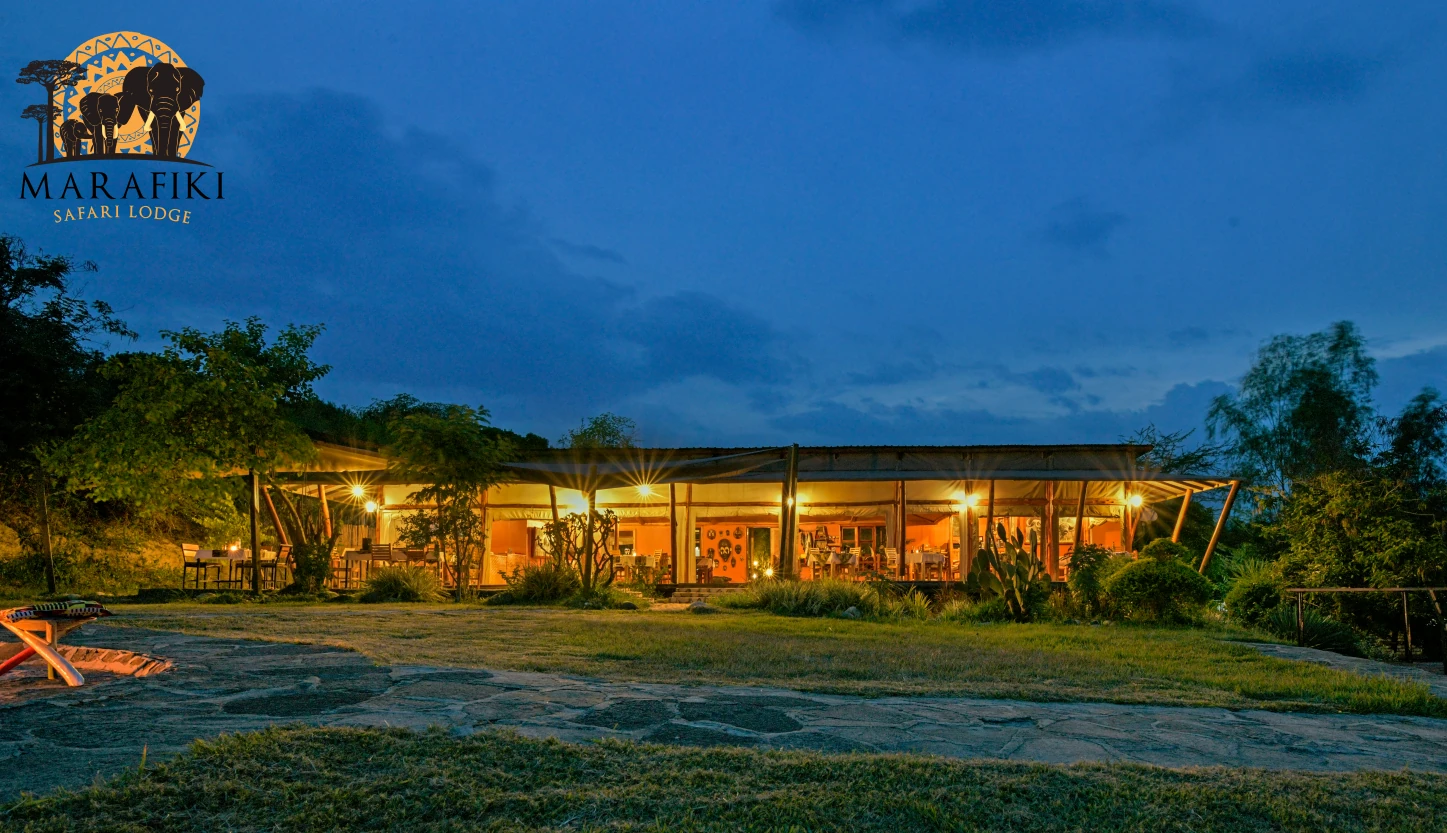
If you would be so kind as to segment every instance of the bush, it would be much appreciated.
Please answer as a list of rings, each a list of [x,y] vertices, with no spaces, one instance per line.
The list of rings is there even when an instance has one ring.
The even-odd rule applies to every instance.
[[[323,589],[331,576],[332,566],[332,546],[328,543],[306,543],[295,545],[292,551],[292,556],[294,564],[293,581],[299,592],[318,593]]]
[[[1355,656],[1363,655],[1355,633],[1349,626],[1323,616],[1313,608],[1305,608],[1303,612],[1303,626],[1301,636],[1301,646]],[[1264,624],[1267,630],[1280,638],[1296,641],[1298,637],[1295,607],[1282,605],[1269,612],[1264,618]]]
[[[370,603],[383,602],[432,602],[441,600],[442,594],[440,584],[435,574],[427,569],[402,566],[380,567],[370,575],[365,583],[361,601]]]
[[[559,602],[577,594],[582,585],[577,573],[570,565],[547,562],[541,565],[519,568],[510,575],[503,574],[507,589],[488,600],[488,604],[550,604]]]
[[[1084,544],[1071,553],[1067,563],[1069,572],[1068,583],[1074,602],[1088,615],[1098,613],[1101,609],[1101,591],[1104,578],[1104,568],[1114,553],[1100,545]]]
[[[969,624],[1013,621],[1010,611],[1002,598],[997,597],[983,602],[973,602],[961,599],[948,602],[939,613],[939,621]]]
[[[1196,560],[1194,554],[1185,546],[1165,538],[1159,538],[1152,541],[1143,547],[1140,554],[1142,558],[1148,558],[1160,561],[1174,560],[1186,565],[1194,567]]]
[[[728,607],[758,609],[785,616],[808,616],[815,617],[839,615],[851,607],[857,608],[862,615],[877,616],[882,608],[879,594],[869,585],[835,579],[824,579],[816,581],[781,580],[755,582],[741,592],[719,597],[715,602]]]
[[[1233,566],[1234,578],[1224,598],[1224,607],[1229,620],[1250,627],[1264,627],[1268,616],[1281,605],[1284,599],[1282,592],[1284,585],[1273,565],[1268,562],[1249,560]]]
[[[579,589],[563,601],[564,606],[572,608],[585,609],[612,609],[636,607],[636,603],[629,595],[614,587],[599,585],[590,590]]]
[[[1157,560],[1153,558],[1142,558],[1113,573],[1105,582],[1104,591],[1110,603],[1128,618],[1145,620],[1176,621],[1190,619],[1211,598],[1213,587],[1209,581],[1188,566],[1176,560]]]

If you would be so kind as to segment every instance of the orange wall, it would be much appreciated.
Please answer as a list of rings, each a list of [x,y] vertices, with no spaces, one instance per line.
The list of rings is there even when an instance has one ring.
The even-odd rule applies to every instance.
[[[494,553],[507,553],[510,548],[512,552],[526,554],[528,550],[528,543],[527,524],[526,520],[500,520],[492,522],[489,550]]]

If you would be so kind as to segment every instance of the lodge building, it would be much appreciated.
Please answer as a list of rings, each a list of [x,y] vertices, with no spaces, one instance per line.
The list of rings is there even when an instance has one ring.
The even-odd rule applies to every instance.
[[[1239,484],[1234,479],[1147,470],[1140,461],[1150,446],[1131,444],[1087,445],[865,446],[756,448],[649,448],[537,451],[506,464],[508,480],[489,489],[478,507],[486,534],[482,558],[470,580],[480,586],[502,585],[504,575],[547,558],[545,525],[563,515],[585,512],[589,503],[619,518],[614,547],[620,572],[665,584],[741,584],[765,576],[823,577],[881,574],[916,580],[957,580],[966,575],[990,528],[1033,535],[1051,577],[1064,578],[1072,548],[1088,543],[1125,551],[1140,521],[1156,518],[1155,504],[1183,497],[1174,526],[1177,535],[1193,495],[1229,488],[1209,549],[1214,549]],[[344,532],[343,546],[363,560],[368,549],[395,541],[402,517],[426,508],[410,502],[419,485],[401,481],[379,452],[320,442],[321,458],[306,470],[281,475],[286,489],[330,503],[366,502],[364,522]]]

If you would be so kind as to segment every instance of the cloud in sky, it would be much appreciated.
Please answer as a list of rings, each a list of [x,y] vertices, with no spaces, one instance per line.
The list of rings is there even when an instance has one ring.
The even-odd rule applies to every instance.
[[[1287,47],[1219,55],[1212,61],[1198,60],[1178,65],[1172,75],[1170,89],[1162,106],[1168,126],[1178,130],[1212,118],[1252,119],[1285,110],[1339,105],[1359,101],[1394,63],[1391,50],[1359,51],[1329,46],[1295,45]]]
[[[1123,213],[1095,208],[1086,198],[1078,197],[1054,207],[1041,233],[1042,238],[1050,244],[1077,254],[1089,254],[1099,257],[1107,257],[1107,244],[1114,233],[1128,221]]]
[[[803,31],[813,34],[859,33],[897,44],[924,44],[950,51],[970,54],[1013,55],[1050,49],[1094,37],[1119,37],[1194,38],[1210,33],[1215,27],[1210,20],[1188,5],[1162,0],[924,0],[914,3],[903,0],[782,0],[775,6],[777,15]]]

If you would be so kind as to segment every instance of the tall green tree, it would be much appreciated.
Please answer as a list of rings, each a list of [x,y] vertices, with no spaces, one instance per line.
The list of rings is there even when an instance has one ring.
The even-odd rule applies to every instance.
[[[220,332],[206,333],[193,329],[162,333],[169,344],[159,353],[122,354],[109,359],[99,372],[118,389],[108,408],[82,424],[73,437],[49,456],[50,467],[73,489],[96,500],[125,502],[143,515],[177,511],[195,518],[221,513],[235,490],[225,482],[250,471],[263,475],[312,459],[316,450],[308,437],[286,415],[286,409],[315,397],[311,384],[330,370],[313,362],[308,355],[321,326],[287,326],[268,343],[266,326],[253,317],[242,323],[228,322]]]
[[[568,431],[560,440],[561,447],[576,449],[618,448],[633,448],[636,442],[637,425],[631,418],[605,412],[582,422],[579,428]]]
[[[1374,417],[1371,392],[1377,381],[1374,360],[1366,354],[1365,340],[1351,322],[1342,321],[1323,331],[1305,336],[1277,335],[1261,348],[1235,394],[1224,394],[1214,401],[1207,417],[1208,438],[1222,440],[1225,453],[1239,473],[1247,475],[1256,487],[1277,495],[1288,494],[1296,480],[1322,473],[1360,467],[1369,458]]]
[[[40,460],[48,449],[68,438],[78,425],[104,408],[113,388],[99,372],[105,360],[103,349],[110,338],[130,338],[134,336],[103,301],[85,301],[73,293],[77,274],[96,271],[94,264],[63,257],[29,253],[20,239],[0,235],[0,357],[0,474],[0,512],[18,535],[26,552],[42,554],[49,591],[56,591],[52,533],[58,526],[74,537],[78,529],[70,521],[87,514],[89,508],[57,496]]]
[[[45,92],[45,99],[42,106],[50,106],[47,111],[44,137],[45,157],[47,161],[53,160],[55,148],[54,137],[55,132],[54,119],[58,111],[52,104],[55,94],[59,89],[76,86],[85,76],[84,67],[71,61],[62,59],[32,61],[21,69],[16,81],[21,85],[39,84]]]
[[[491,432],[485,409],[450,404],[440,414],[421,410],[396,419],[392,431],[395,439],[388,449],[392,471],[408,482],[426,484],[409,496],[413,502],[434,507],[417,511],[402,519],[401,537],[415,546],[435,541],[440,544],[456,576],[455,597],[459,602],[473,595],[469,580],[475,556],[486,546],[487,532],[483,523],[482,509],[486,489],[506,479],[502,465],[512,452],[510,443]]]

